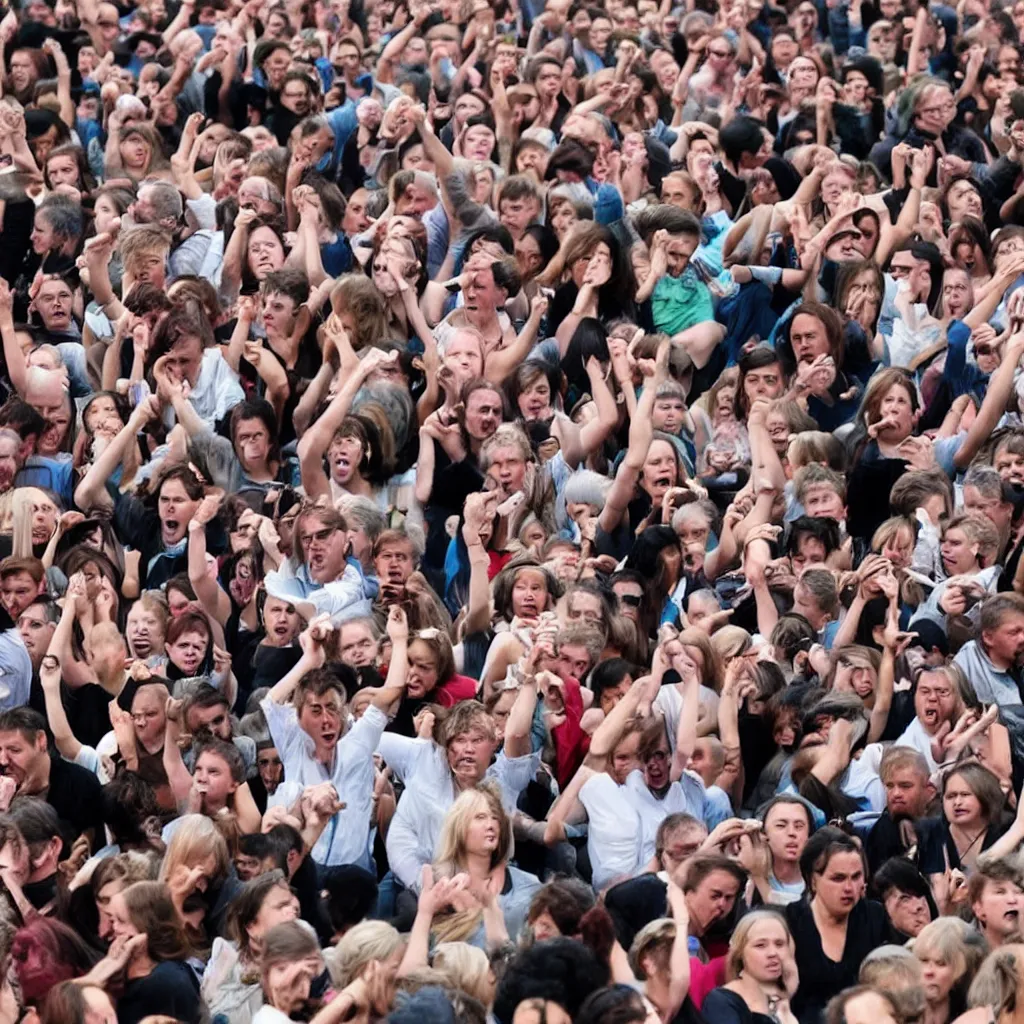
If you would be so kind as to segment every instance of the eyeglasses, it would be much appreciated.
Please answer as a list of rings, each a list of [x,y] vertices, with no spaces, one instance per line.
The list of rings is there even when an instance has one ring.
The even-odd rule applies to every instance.
[[[314,542],[327,543],[335,532],[335,528],[328,527],[310,534],[300,535],[300,541],[304,547]]]

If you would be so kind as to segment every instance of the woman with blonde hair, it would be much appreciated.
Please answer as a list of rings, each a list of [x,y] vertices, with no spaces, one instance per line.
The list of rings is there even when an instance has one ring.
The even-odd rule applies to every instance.
[[[225,904],[237,889],[237,881],[229,885],[228,874],[231,862],[228,844],[217,825],[212,819],[200,814],[188,814],[177,819],[160,869],[159,880],[166,883],[179,914],[189,928],[201,936],[208,913],[216,907],[223,896]]]
[[[59,525],[61,510],[54,496],[46,490],[34,487],[18,487],[12,493],[12,556],[17,557],[40,557],[47,568],[52,565],[60,535]]]
[[[957,1019],[957,1024],[1018,1024],[1024,1017],[1024,992],[1020,991],[1024,976],[1024,945],[1015,943],[1004,945],[990,953],[981,964],[968,992],[968,1010]]]
[[[464,888],[454,911],[434,918],[432,934],[436,942],[468,942],[481,948],[493,948],[511,938],[515,939],[525,922],[531,900],[541,885],[539,879],[510,865],[513,844],[511,822],[502,804],[500,792],[494,784],[485,782],[460,794],[447,814],[438,843],[433,876],[443,879],[461,878]]]
[[[376,961],[396,969],[405,951],[405,939],[389,922],[375,920],[366,920],[349,929],[332,949],[327,952],[325,959],[335,988],[341,990],[363,975],[368,966]]]
[[[920,962],[926,1003],[925,1024],[947,1024],[958,1017],[966,1010],[968,990],[985,956],[986,943],[978,931],[959,917],[939,917],[925,926],[913,941],[912,948],[914,955]]]
[[[489,1010],[493,1003],[496,989],[496,979],[487,954],[479,948],[464,942],[443,942],[435,947],[432,958],[432,967],[445,973],[455,987],[480,1001]]]
[[[795,1024],[796,1019],[789,1005],[789,1000],[797,988],[798,980],[793,953],[793,939],[783,915],[771,910],[755,910],[741,919],[732,936],[726,960],[726,985],[710,992],[703,1005],[702,1011],[707,1020],[735,1020],[750,1017],[755,1021],[768,1017],[782,1024]]]

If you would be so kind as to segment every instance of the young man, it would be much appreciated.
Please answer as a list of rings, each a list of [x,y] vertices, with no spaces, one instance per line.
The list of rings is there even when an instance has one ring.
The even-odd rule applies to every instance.
[[[353,864],[372,869],[370,841],[375,773],[373,755],[388,723],[387,711],[403,697],[407,668],[408,627],[403,610],[396,606],[389,615],[388,630],[392,645],[391,667],[385,685],[374,693],[369,707],[351,727],[342,676],[322,669],[326,659],[322,644],[331,629],[325,615],[315,620],[299,639],[304,653],[296,665],[260,703],[284,768],[284,780],[268,801],[269,805],[288,804],[298,797],[302,787],[332,782],[342,806],[325,828],[311,853],[316,863],[328,866]]]
[[[906,851],[905,834],[900,823],[922,818],[935,795],[934,787],[930,784],[928,764],[921,753],[907,746],[892,746],[886,750],[879,767],[879,775],[886,790],[886,806],[866,837],[864,845],[872,875],[890,858],[903,855]]]
[[[987,942],[990,950],[994,950],[1011,941],[1020,941],[1020,912],[1024,904],[1024,882],[1018,869],[1006,860],[998,859],[977,865],[968,882],[968,903],[980,930]]]
[[[490,777],[499,785],[506,812],[513,814],[519,796],[533,778],[540,760],[531,750],[530,731],[537,695],[536,681],[524,681],[506,723],[503,748],[494,756],[499,744],[493,720],[478,701],[463,701],[454,706],[440,729],[438,743],[431,739],[409,739],[389,732],[380,738],[379,751],[388,765],[407,788],[399,802],[387,836],[387,859],[396,878],[409,889],[419,889],[422,868],[433,861],[446,813],[460,793]]]
[[[101,787],[97,777],[88,770],[49,753],[44,718],[28,707],[16,707],[0,713],[0,777],[0,810],[7,810],[15,795],[41,796],[56,810],[61,823],[64,840],[68,847],[82,832],[93,831],[94,841],[103,825]]]

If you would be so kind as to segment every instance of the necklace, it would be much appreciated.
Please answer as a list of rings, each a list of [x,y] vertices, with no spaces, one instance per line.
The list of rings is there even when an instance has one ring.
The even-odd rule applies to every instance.
[[[961,852],[957,843],[959,856],[962,861],[970,852],[979,839],[983,838],[987,831],[987,828],[983,828],[970,842]],[[968,837],[966,831],[959,826],[951,825],[950,830],[955,842],[957,836],[953,835],[953,828],[965,837]]]

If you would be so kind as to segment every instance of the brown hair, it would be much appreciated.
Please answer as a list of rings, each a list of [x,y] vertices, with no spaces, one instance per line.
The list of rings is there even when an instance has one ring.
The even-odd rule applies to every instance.
[[[191,951],[184,928],[171,897],[169,887],[163,882],[140,881],[128,886],[121,894],[133,925],[142,933],[147,935],[147,954],[157,962],[186,959]]]

